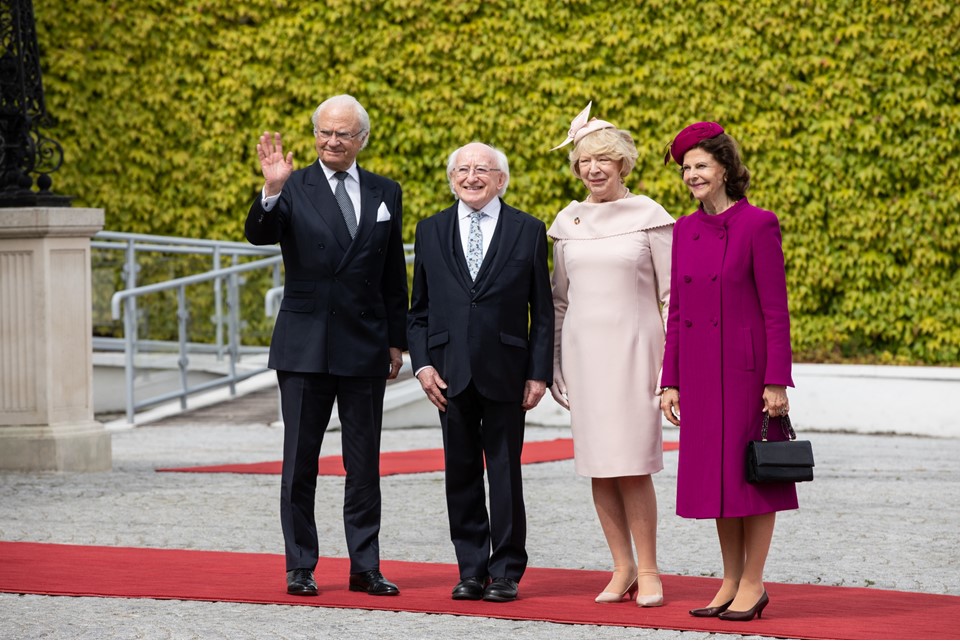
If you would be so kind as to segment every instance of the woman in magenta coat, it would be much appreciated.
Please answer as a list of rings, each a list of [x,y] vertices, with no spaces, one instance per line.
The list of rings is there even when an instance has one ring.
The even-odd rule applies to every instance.
[[[723,583],[708,606],[690,611],[693,616],[748,620],[761,615],[769,600],[761,579],[774,528],[776,511],[799,507],[794,483],[755,485],[746,482],[745,463],[748,440],[759,440],[764,411],[774,418],[789,412],[786,386],[792,386],[791,369],[792,357],[784,264],[779,223],[775,214],[751,205],[746,197],[750,174],[743,164],[737,144],[717,123],[700,122],[683,129],[673,141],[669,154],[680,167],[683,181],[700,205],[696,211],[677,220],[673,231],[671,293],[662,376],[661,408],[668,422],[681,426],[676,513],[687,518],[715,518],[723,562]],[[782,438],[776,429],[771,429],[769,439]]]

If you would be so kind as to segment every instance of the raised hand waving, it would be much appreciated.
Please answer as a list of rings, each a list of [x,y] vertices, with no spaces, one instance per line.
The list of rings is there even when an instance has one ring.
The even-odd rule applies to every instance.
[[[270,132],[265,131],[260,137],[257,147],[257,152],[265,182],[265,195],[269,197],[278,194],[294,169],[292,152],[288,152],[284,157],[281,134],[275,131],[271,136]]]

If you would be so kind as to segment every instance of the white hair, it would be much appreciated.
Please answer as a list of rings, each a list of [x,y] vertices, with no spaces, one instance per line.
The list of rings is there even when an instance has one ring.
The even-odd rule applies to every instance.
[[[480,144],[488,148],[494,156],[497,167],[504,175],[504,182],[501,188],[498,192],[498,197],[503,197],[506,192],[509,182],[510,177],[509,172],[509,166],[507,156],[500,150],[488,144],[475,141],[467,144]],[[468,145],[464,145],[452,152],[447,159],[447,167],[446,171],[451,191],[456,197],[457,194],[454,185],[452,174],[456,166],[456,159],[459,153]]]
[[[368,114],[360,102],[350,95],[342,94],[328,98],[324,101],[316,108],[311,117],[315,136],[317,131],[317,122],[321,112],[328,107],[339,106],[353,108],[360,123],[361,131],[366,132],[361,145],[360,149],[365,148],[369,139],[370,126],[370,122]]]

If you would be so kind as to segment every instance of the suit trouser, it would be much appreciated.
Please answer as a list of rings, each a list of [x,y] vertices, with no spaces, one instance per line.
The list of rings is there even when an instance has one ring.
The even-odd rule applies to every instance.
[[[461,578],[476,576],[506,577],[519,581],[526,567],[527,555],[525,548],[526,523],[521,474],[521,462],[525,417],[520,401],[506,403],[486,399],[471,382],[462,393],[448,399],[447,410],[440,413],[444,445],[446,499],[452,540],[458,561]],[[484,480],[484,458],[486,465],[490,496],[490,513],[486,508]]]
[[[284,429],[280,517],[284,537],[287,570],[316,567],[319,557],[319,546],[315,515],[315,500],[320,450],[335,400],[341,423],[342,455],[346,473],[343,510],[344,524],[351,574],[379,568],[379,533],[381,517],[379,462],[383,401],[386,379],[278,371]]]

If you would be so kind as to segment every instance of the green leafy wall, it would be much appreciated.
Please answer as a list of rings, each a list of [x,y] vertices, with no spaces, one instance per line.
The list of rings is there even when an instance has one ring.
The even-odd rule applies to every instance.
[[[448,152],[475,138],[501,147],[511,159],[512,178],[507,200],[545,220],[584,192],[567,170],[565,153],[547,151],[564,138],[570,119],[592,99],[595,114],[635,133],[641,155],[629,186],[656,199],[677,217],[694,208],[674,168],[662,166],[663,149],[677,131],[693,120],[719,120],[740,143],[754,177],[750,201],[778,213],[783,228],[797,360],[954,364],[960,363],[960,279],[958,269],[960,191],[959,10],[953,1],[875,2],[867,1],[633,2],[460,0],[327,0],[43,0],[35,2],[49,112],[58,120],[49,132],[65,146],[66,163],[54,180],[54,190],[75,196],[74,204],[106,208],[106,229],[241,240],[244,214],[261,183],[255,157],[256,138],[265,129],[282,131],[299,167],[314,160],[309,114],[324,97],[350,92],[368,107],[374,128],[361,164],[399,180],[404,187],[406,241],[418,220],[451,203],[443,168]]]

